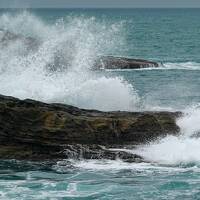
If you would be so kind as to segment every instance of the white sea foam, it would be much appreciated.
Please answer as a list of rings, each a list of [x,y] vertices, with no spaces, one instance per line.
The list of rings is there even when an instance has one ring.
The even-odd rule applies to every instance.
[[[185,171],[191,170],[199,173],[200,161],[200,122],[200,109],[198,105],[193,107],[185,110],[183,116],[177,120],[177,124],[181,129],[181,135],[175,136],[170,135],[166,137],[150,143],[146,145],[141,146],[136,149],[132,149],[122,150],[131,153],[137,154],[143,157],[147,163],[126,163],[120,160],[110,161],[106,160],[72,161],[74,166],[90,170],[104,170],[108,171],[111,170],[113,171],[118,170],[133,169],[139,171],[146,171],[150,170],[151,172],[155,170],[168,171]]]
[[[153,67],[141,69],[137,69],[140,70],[178,70],[176,69],[181,70],[200,70],[200,63],[196,62],[165,62],[161,64],[160,62],[159,67]]]
[[[75,168],[79,169],[83,169],[91,171],[107,171],[115,173],[116,171],[127,170],[132,170],[140,172],[144,171],[147,172],[151,173],[154,171],[160,171],[160,170],[168,172],[171,171],[185,171],[189,169],[187,169],[176,167],[172,168],[169,166],[160,166],[159,164],[155,163],[145,163],[147,162],[141,163],[132,163],[124,162],[120,159],[116,160],[110,160],[103,159],[99,160],[66,160],[60,161],[52,168],[56,171],[60,172],[64,172],[69,171],[69,163],[71,163]],[[190,168],[190,170],[195,170],[194,168]],[[131,152],[131,150],[128,151]]]
[[[199,135],[200,131],[200,110],[197,106],[186,110],[184,116],[177,120],[177,123],[181,129],[181,136],[167,136],[167,137],[157,141],[141,147],[133,152],[136,153],[144,157],[148,161],[157,163],[161,164],[172,165],[180,165],[195,164],[200,165],[200,139]]]
[[[162,64],[164,65],[160,67],[163,69],[175,69],[190,70],[200,70],[200,63],[196,62],[176,62],[178,63],[174,62],[175,63],[171,62],[167,62]]]
[[[26,12],[14,16],[6,14],[0,17],[0,27],[14,33],[33,37],[39,40],[40,44],[37,50],[27,53],[27,48],[22,40],[10,42],[8,46],[0,49],[0,94],[15,96],[22,99],[29,98],[49,102],[58,102],[75,105],[83,108],[87,108],[103,110],[135,110],[137,104],[139,100],[138,96],[132,85],[125,81],[120,77],[111,78],[103,76],[99,76],[89,70],[93,63],[97,55],[106,54],[115,48],[118,48],[124,41],[121,35],[123,30],[123,23],[111,24],[107,24],[103,22],[99,22],[93,17],[89,18],[81,17],[68,17],[59,20],[54,24],[47,24],[36,17]],[[55,63],[59,60],[60,63]]]
[[[123,149],[121,150],[131,153],[137,154],[141,156],[145,159],[146,163],[126,163],[120,160],[110,161],[106,160],[72,161],[73,165],[77,167],[86,169],[91,170],[104,170],[108,171],[110,170],[114,171],[118,170],[133,169],[139,171],[149,171],[151,172],[155,170],[166,171],[186,171],[191,170],[199,173],[200,161],[200,108],[197,106],[189,109],[186,109],[183,116],[177,120],[177,124],[181,129],[181,135],[175,136],[170,135],[166,137],[142,146],[132,150],[130,149],[125,150]]]

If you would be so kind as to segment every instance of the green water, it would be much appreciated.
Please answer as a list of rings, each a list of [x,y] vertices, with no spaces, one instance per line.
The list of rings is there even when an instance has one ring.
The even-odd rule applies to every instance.
[[[198,168],[194,167],[185,168],[173,167],[167,167],[155,166],[147,164],[124,164],[119,161],[111,162],[89,162],[83,161],[79,163],[76,163],[76,168],[68,168],[66,162],[64,166],[58,166],[50,167],[26,165],[23,163],[17,163],[13,161],[9,163],[1,163],[1,176],[0,174],[1,199],[88,199],[86,200],[93,199],[199,199],[199,184],[200,172]],[[6,167],[9,165],[9,169]]]

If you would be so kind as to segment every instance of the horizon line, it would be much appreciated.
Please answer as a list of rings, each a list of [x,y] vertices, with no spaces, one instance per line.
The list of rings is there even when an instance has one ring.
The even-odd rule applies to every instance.
[[[0,7],[0,9],[200,9],[200,7]]]

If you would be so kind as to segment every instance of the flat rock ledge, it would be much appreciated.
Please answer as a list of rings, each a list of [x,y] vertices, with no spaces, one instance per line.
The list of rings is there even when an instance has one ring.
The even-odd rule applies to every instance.
[[[113,160],[118,158],[128,162],[140,162],[143,160],[140,156],[129,153],[124,149],[128,146],[134,146],[147,143],[160,137],[164,137],[168,134],[176,135],[180,132],[179,128],[176,124],[176,118],[182,115],[180,112],[102,112],[94,110],[87,110],[67,105],[59,104],[48,104],[32,100],[20,100],[16,98],[4,96],[0,95],[0,159],[7,159],[30,160],[41,161],[51,159],[57,160],[70,158],[83,159],[109,159]],[[115,150],[112,148],[120,149],[122,150]]]

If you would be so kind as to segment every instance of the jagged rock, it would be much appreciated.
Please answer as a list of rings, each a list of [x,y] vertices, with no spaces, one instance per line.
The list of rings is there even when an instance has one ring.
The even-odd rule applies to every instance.
[[[0,159],[33,159],[37,160],[66,158],[73,154],[79,155],[81,151],[84,158],[106,158],[113,159],[118,156],[125,160],[133,160],[140,157],[123,151],[114,152],[100,146],[101,145],[109,147],[111,146],[120,147],[126,145],[133,145],[142,144],[157,138],[166,136],[168,134],[179,134],[179,128],[176,124],[176,118],[182,114],[178,112],[102,112],[94,110],[90,110],[80,109],[72,106],[60,104],[48,104],[32,100],[20,100],[12,97],[0,96]]]

